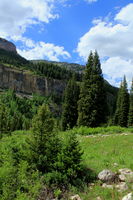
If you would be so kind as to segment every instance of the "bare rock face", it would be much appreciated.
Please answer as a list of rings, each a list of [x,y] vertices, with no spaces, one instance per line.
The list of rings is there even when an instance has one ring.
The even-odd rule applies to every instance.
[[[16,47],[13,43],[6,40],[2,38],[0,38],[0,48],[5,50],[8,51],[12,52],[17,53],[16,48]]]
[[[98,174],[99,181],[100,180],[103,182],[110,183],[115,182],[116,176],[116,174],[111,171],[107,169],[106,169],[102,171]]]
[[[17,92],[26,94],[31,95],[34,93],[36,93],[44,96],[48,96],[52,94],[56,95],[61,96],[63,91],[65,87],[65,83],[63,81],[54,79],[49,79],[45,77],[42,77],[28,73],[26,72],[28,71],[24,71],[10,68],[3,65],[0,65],[0,88],[3,89],[11,89]]]

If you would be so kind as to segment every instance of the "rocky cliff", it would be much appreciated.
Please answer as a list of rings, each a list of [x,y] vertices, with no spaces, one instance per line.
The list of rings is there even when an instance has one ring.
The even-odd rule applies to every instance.
[[[4,50],[12,52],[17,53],[16,48],[16,47],[13,43],[6,40],[2,38],[0,38],[0,49],[4,49]]]
[[[0,88],[3,89],[11,89],[17,92],[31,95],[32,93],[36,93],[42,95],[47,95],[45,96],[52,94],[60,96],[62,93],[65,87],[65,82],[59,80],[53,79],[49,79],[45,77],[41,77],[36,75],[31,74],[26,71],[19,70],[10,68],[6,66],[0,64]]]

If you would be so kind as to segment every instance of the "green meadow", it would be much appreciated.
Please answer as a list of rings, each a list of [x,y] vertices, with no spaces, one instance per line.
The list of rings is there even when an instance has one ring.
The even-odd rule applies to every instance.
[[[36,200],[39,193],[43,184],[38,172],[31,173],[29,164],[25,160],[29,153],[27,143],[31,134],[29,131],[17,131],[13,133],[12,132],[12,136],[7,136],[3,137],[0,141],[0,184],[2,188],[0,186],[0,191],[4,192],[0,197],[1,200],[13,199],[20,200]],[[128,168],[133,170],[133,138],[132,129],[124,129],[123,134],[119,128],[110,127],[109,131],[107,131],[102,128],[103,132],[100,132],[96,130],[97,134],[90,134],[90,132],[94,133],[94,129],[89,129],[89,134],[87,135],[87,128],[86,130],[86,134],[79,135],[78,128],[71,131],[75,133],[75,130],[78,132],[77,137],[80,144],[81,148],[84,153],[82,159],[85,166],[89,169],[93,170],[96,175],[104,169],[109,169],[117,173],[119,168]],[[80,190],[76,187],[71,187],[67,195],[66,199],[70,198],[68,197],[74,194],[79,194],[82,200],[96,200],[97,197],[101,197],[102,200],[121,200],[124,195],[132,191],[131,184],[128,184],[129,189],[125,192],[119,192],[115,189],[106,189],[101,187],[101,182],[97,180],[93,181],[96,184],[93,186],[86,185]],[[60,132],[59,134],[64,140],[70,131]],[[111,129],[119,129],[119,135],[117,130],[116,132],[110,132]],[[12,196],[9,194],[12,193]],[[17,166],[16,168],[13,166]],[[4,183],[2,187],[3,181]],[[107,134],[102,133],[104,132]]]

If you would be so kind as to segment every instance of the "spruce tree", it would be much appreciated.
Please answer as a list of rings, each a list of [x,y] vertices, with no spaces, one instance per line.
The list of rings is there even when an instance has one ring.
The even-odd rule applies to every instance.
[[[128,126],[133,126],[133,80],[132,78],[132,83],[130,93],[130,104],[129,109],[128,122]]]
[[[43,173],[49,172],[53,170],[53,166],[54,164],[57,160],[57,155],[60,148],[60,144],[58,139],[54,131],[53,132],[54,126],[54,120],[49,109],[47,105],[42,105],[39,109],[37,115],[33,118],[32,125],[32,137],[30,143],[29,141],[31,156],[31,164],[36,168]]]
[[[120,88],[118,94],[117,103],[116,107],[115,118],[114,120],[116,125],[118,125],[122,127],[127,127],[128,118],[129,106],[129,96],[127,86],[126,78],[124,75],[124,78],[122,82],[121,83]]]
[[[74,74],[72,78],[72,79],[68,81],[68,83],[65,90],[64,97],[63,111],[62,116],[62,129],[65,130],[68,128],[72,128],[76,125],[78,116],[78,104],[77,104],[79,97],[79,87],[77,83],[76,82]]]
[[[78,120],[78,125],[81,126],[96,127],[100,125],[105,122],[106,108],[106,93],[104,87],[104,81],[102,73],[100,61],[97,53],[96,51],[93,55],[92,51],[89,56],[84,75],[82,84],[81,86],[80,99],[78,103],[78,109],[79,113]]]
[[[65,144],[64,144],[60,154],[59,153],[57,167],[57,171],[62,174],[63,175],[61,175],[64,180],[64,184],[66,181],[66,184],[72,184],[76,183],[77,179],[82,179],[81,173],[83,169],[82,160],[83,151],[82,151],[78,141],[76,137],[77,136],[72,133],[70,133],[66,139]]]

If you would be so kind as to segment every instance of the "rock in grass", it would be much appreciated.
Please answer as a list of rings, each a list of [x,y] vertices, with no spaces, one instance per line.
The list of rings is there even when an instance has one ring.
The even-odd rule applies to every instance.
[[[132,170],[128,169],[129,168],[125,168],[123,169],[119,169],[119,174],[120,172],[119,179],[121,181],[126,181],[132,183],[133,183],[133,174]]]
[[[103,183],[102,186],[104,188],[113,189],[114,186],[112,185],[108,185],[110,184]]]
[[[76,195],[72,196],[71,195],[70,200],[81,200],[80,196],[78,194]]]
[[[97,197],[96,200],[102,200],[101,197]]]
[[[133,193],[129,193],[129,194],[123,197],[122,200],[133,200]]]
[[[115,182],[116,176],[116,174],[111,171],[107,169],[105,169],[99,173],[98,176],[99,180],[103,181],[101,182],[111,183]]]
[[[124,182],[122,182],[120,183],[115,186],[118,191],[121,192],[128,190],[128,185]]]

